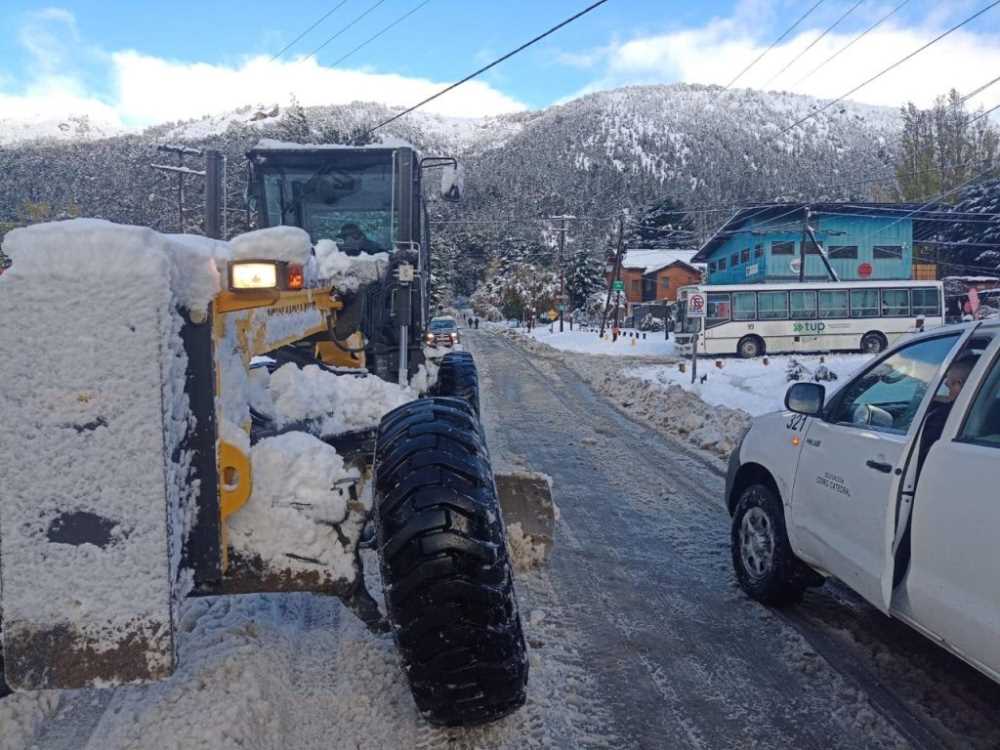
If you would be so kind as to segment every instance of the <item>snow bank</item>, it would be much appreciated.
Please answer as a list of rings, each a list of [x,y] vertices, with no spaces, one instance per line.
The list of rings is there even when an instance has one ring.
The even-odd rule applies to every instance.
[[[341,251],[335,241],[324,239],[317,242],[315,250],[317,263],[316,270],[319,278],[329,282],[339,291],[353,292],[363,285],[378,280],[380,273],[389,262],[389,253],[368,254],[363,252],[356,256],[350,256]]]
[[[356,574],[354,551],[367,513],[371,506],[370,494],[352,501],[350,487],[361,478],[356,469],[346,467],[336,450],[312,435],[301,432],[291,432],[262,440],[252,448],[253,491],[246,505],[228,519],[229,543],[233,548],[249,557],[258,556],[271,567],[298,572],[319,572],[332,581],[353,581]]]
[[[534,340],[562,351],[623,357],[649,356],[662,357],[675,356],[675,346],[673,340],[666,340],[663,333],[648,333],[644,340],[641,332],[627,331],[613,343],[610,330],[606,331],[604,339],[591,329],[582,329],[578,327],[570,332],[568,323],[564,323],[564,331],[560,334],[557,322],[550,332],[550,326],[539,326],[529,333],[521,329],[517,330],[517,334],[530,335]]]
[[[625,371],[626,377],[634,377],[664,388],[678,386],[696,395],[708,404],[740,409],[755,416],[784,408],[784,396],[790,384],[786,374],[790,360],[794,359],[807,369],[806,377],[822,364],[838,375],[837,384],[868,362],[871,356],[858,354],[827,356],[804,356],[769,357],[765,366],[764,358],[749,360],[726,358],[698,360],[698,382],[691,384],[690,362],[685,363],[686,372],[681,372],[678,365],[659,365],[635,367]]]
[[[319,435],[334,435],[349,431],[376,427],[385,413],[418,397],[413,389],[384,381],[373,375],[335,375],[313,364],[300,369],[290,362],[277,370],[270,377],[269,392],[279,427],[315,420]]]
[[[233,260],[258,260],[265,259],[299,264],[304,265],[312,255],[312,244],[308,233],[301,228],[289,226],[278,226],[248,232],[233,238],[230,242]]]
[[[40,726],[56,712],[60,693],[53,691],[39,691],[35,692],[16,693],[0,700],[0,750],[22,750],[31,746],[31,742]]]

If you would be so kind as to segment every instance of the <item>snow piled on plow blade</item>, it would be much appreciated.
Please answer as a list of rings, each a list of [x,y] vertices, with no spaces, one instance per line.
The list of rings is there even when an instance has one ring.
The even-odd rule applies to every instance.
[[[188,478],[191,456],[181,445],[193,422],[184,388],[187,359],[179,334],[184,320],[178,306],[205,307],[218,290],[218,270],[210,257],[149,230],[90,220],[78,220],[11,231],[2,245],[14,264],[0,280],[0,349],[3,353],[0,404],[0,473],[3,477],[0,523],[3,532],[0,565],[4,649],[8,682],[15,688],[37,689],[127,682],[161,678],[174,669],[173,622],[188,584],[180,569],[181,547],[196,499]]]

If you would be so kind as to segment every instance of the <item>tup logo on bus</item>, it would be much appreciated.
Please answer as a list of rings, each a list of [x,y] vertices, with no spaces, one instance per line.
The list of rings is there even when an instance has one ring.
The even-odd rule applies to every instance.
[[[794,323],[793,328],[794,333],[821,333],[825,330],[826,326],[825,322],[817,321],[819,322],[798,322]]]

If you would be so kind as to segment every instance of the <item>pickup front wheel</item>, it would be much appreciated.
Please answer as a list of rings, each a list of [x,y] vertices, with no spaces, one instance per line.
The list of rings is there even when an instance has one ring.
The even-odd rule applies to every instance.
[[[790,604],[799,600],[806,586],[806,578],[802,575],[804,566],[793,554],[787,535],[782,505],[775,492],[765,484],[754,484],[746,488],[741,495],[733,515],[731,539],[733,564],[740,587],[752,598],[768,605]]]

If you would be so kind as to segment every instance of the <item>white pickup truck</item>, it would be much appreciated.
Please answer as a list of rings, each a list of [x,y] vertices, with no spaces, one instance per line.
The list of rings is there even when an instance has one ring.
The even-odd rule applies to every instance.
[[[830,395],[820,383],[795,383],[786,393],[786,410],[757,418],[730,459],[725,493],[732,519],[732,558],[739,584],[750,597],[775,606],[799,600],[805,588],[833,575],[885,613],[901,619],[991,677],[1000,682],[1000,426],[1000,321],[944,327],[911,337],[883,353]]]

